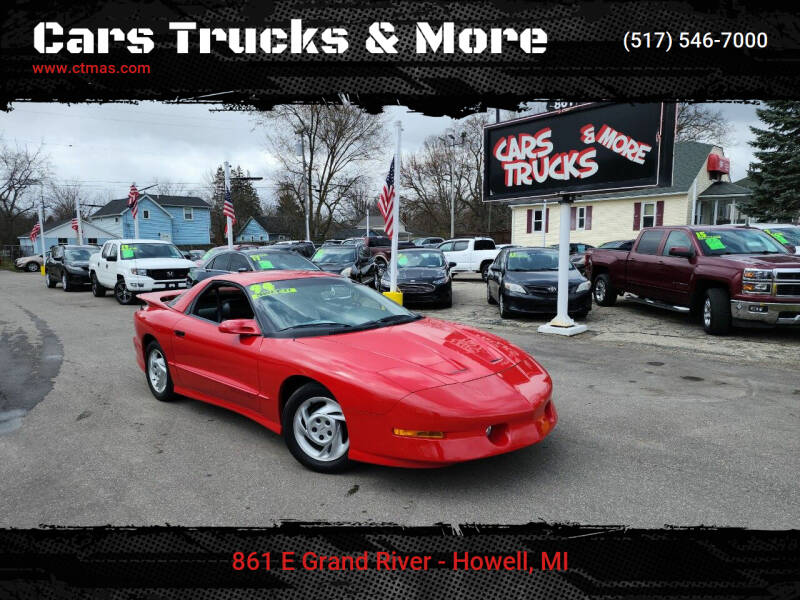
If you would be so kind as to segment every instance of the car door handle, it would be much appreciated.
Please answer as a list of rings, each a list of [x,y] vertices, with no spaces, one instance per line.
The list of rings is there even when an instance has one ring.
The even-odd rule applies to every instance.
[[[185,331],[175,330],[175,335],[178,337],[184,337],[185,335]]]

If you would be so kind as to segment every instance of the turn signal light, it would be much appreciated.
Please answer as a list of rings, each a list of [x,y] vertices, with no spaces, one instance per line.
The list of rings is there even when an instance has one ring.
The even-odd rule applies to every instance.
[[[438,431],[431,431],[411,430],[395,428],[393,430],[394,435],[405,437],[439,439],[444,438],[444,432]]]

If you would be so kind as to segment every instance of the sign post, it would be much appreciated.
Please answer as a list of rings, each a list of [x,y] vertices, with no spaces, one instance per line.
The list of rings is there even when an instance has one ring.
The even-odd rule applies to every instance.
[[[45,275],[45,244],[44,215],[43,202],[40,202],[38,209],[39,226],[40,230],[41,250],[42,258],[43,262],[40,268],[40,271],[43,276]]]

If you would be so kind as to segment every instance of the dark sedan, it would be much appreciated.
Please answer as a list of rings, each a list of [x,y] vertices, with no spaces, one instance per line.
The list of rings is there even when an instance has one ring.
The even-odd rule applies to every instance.
[[[209,259],[203,267],[191,269],[186,280],[189,287],[203,280],[221,274],[235,272],[278,270],[300,270],[319,271],[318,267],[297,253],[286,250],[262,248],[227,251],[220,251]]]
[[[323,271],[339,274],[356,282],[375,286],[376,272],[376,265],[371,253],[363,243],[335,246],[322,246],[313,255],[312,262]]]
[[[487,282],[487,300],[489,304],[499,304],[500,315],[504,318],[517,314],[538,315],[554,315],[557,311],[558,275],[558,251],[550,248],[516,248],[503,249],[489,268]],[[568,311],[571,316],[584,318],[592,308],[591,283],[570,262],[569,271],[569,298]]]
[[[88,268],[90,256],[100,251],[100,247],[95,245],[58,245],[52,247],[45,264],[45,283],[48,288],[54,288],[60,282],[64,291],[70,291],[91,285]]]
[[[441,250],[433,248],[414,248],[404,249],[398,253],[398,291],[403,292],[403,304],[433,304],[443,307],[452,307],[452,279],[449,272],[450,266]],[[387,268],[379,283],[380,291],[390,291],[390,272]]]

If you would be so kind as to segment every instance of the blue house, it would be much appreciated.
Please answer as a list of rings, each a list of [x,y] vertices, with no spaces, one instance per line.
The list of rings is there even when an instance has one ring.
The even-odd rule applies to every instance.
[[[210,245],[210,206],[199,197],[187,196],[173,196],[144,193],[138,199],[138,210],[139,238],[168,240],[179,246]],[[121,238],[133,238],[135,234],[134,222],[126,198],[112,200],[92,215],[91,222]]]
[[[254,215],[247,220],[239,230],[235,237],[235,243],[258,242],[275,242],[290,239],[290,235],[284,231],[281,231],[281,223],[279,219],[262,215]]]
[[[49,250],[51,246],[59,244],[78,244],[77,232],[71,228],[71,219],[53,223],[45,223],[44,238],[45,250]],[[81,224],[84,244],[93,244],[102,245],[105,241],[119,237],[91,222],[83,220]],[[18,236],[22,254],[26,256],[41,253],[41,240],[37,239],[35,248],[28,235]]]

